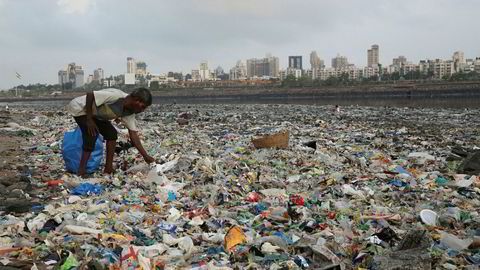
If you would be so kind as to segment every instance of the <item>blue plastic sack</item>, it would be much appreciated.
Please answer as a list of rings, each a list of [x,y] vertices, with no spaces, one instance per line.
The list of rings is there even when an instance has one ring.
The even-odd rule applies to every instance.
[[[73,131],[69,131],[64,133],[64,137],[62,147],[62,153],[65,164],[65,167],[68,172],[78,173],[81,157],[83,150],[83,136],[80,128],[78,127]],[[94,150],[93,150],[87,163],[87,168],[86,173],[90,174],[97,170],[101,164],[103,160],[103,138],[99,133],[98,135],[95,144]]]
[[[80,195],[97,194],[101,194],[104,192],[104,188],[103,186],[99,184],[83,183],[75,187],[71,192],[71,194],[76,195]]]

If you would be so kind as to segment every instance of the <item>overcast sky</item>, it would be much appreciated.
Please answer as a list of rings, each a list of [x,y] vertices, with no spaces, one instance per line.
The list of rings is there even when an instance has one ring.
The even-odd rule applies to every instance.
[[[105,70],[105,76],[126,73],[126,60],[129,56],[147,63],[147,70],[154,74],[165,73],[169,71],[181,71],[185,74],[198,67],[201,60],[208,60],[210,69],[221,66],[227,71],[239,60],[264,57],[267,52],[279,57],[281,70],[287,66],[289,55],[302,55],[304,68],[309,68],[309,54],[313,49],[330,66],[331,58],[339,54],[347,56],[350,62],[363,68],[367,61],[367,50],[373,44],[380,45],[380,62],[385,65],[391,64],[393,57],[403,55],[416,64],[421,59],[450,59],[454,51],[463,50],[466,58],[480,57],[480,0],[241,0],[4,0],[0,0],[0,90],[20,84],[41,83],[58,83],[57,72],[69,63],[74,62],[84,67],[86,75],[92,74],[94,69],[100,67]],[[22,80],[16,79],[15,72],[22,74]]]

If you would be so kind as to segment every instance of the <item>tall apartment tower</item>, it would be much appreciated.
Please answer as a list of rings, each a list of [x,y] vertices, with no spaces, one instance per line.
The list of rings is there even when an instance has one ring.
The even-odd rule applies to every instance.
[[[199,66],[199,70],[201,79],[202,81],[206,81],[211,79],[210,76],[210,71],[208,65],[208,61],[202,61]]]
[[[59,70],[58,73],[58,83],[63,86],[65,84],[68,82],[68,78],[67,71],[65,70]]]
[[[248,78],[261,77],[267,76],[270,77],[279,77],[279,58],[277,57],[267,55],[267,57],[260,59],[253,58],[246,61],[247,76]]]
[[[84,72],[82,66],[76,65],[75,63],[71,63],[67,65],[66,73],[67,79],[68,82],[72,83],[72,87],[75,88],[80,87],[84,85]]]
[[[231,69],[230,70],[230,79],[233,80],[242,80],[247,78],[247,70],[244,64],[241,60],[238,60],[235,66]]]
[[[147,65],[146,63],[142,61],[139,61],[135,63],[135,73],[136,75],[145,76],[147,73]]]
[[[343,56],[341,56],[337,54],[338,55],[334,58],[332,58],[332,68],[335,69],[341,69],[345,68],[349,65],[347,57]]]
[[[455,51],[452,58],[454,64],[454,68],[455,72],[460,72],[466,64],[466,62],[464,56],[464,52],[460,51]]]
[[[398,56],[398,58],[393,58],[392,63],[394,66],[398,66],[399,67],[404,65],[407,64],[407,58],[404,56]]]
[[[127,73],[136,73],[136,65],[135,60],[131,57],[127,57]]]
[[[302,64],[302,56],[289,56],[289,65],[288,67],[292,69],[298,69],[302,70],[303,69]]]
[[[320,59],[316,51],[312,51],[310,55],[310,59],[311,69],[314,70],[318,69],[322,69],[325,67],[324,62],[324,61]]]
[[[379,62],[379,46],[375,44],[370,47],[372,48],[367,51],[368,59],[367,58],[368,67],[373,67],[378,66]]]
[[[104,72],[102,68],[98,68],[94,70],[93,77],[93,81],[95,81],[100,82],[103,78],[104,80]]]

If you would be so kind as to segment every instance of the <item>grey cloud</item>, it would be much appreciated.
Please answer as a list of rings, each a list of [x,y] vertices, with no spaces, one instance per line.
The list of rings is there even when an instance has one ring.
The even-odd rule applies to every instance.
[[[10,87],[18,83],[12,75],[17,68],[25,74],[24,83],[55,83],[58,69],[73,61],[85,66],[87,73],[91,73],[94,68],[103,67],[108,74],[124,73],[126,68],[125,57],[130,56],[146,61],[151,72],[158,73],[174,70],[187,72],[197,67],[200,60],[208,60],[212,68],[220,65],[227,70],[239,59],[261,57],[268,52],[280,57],[281,66],[285,66],[287,55],[305,55],[304,65],[308,67],[308,54],[315,49],[327,63],[338,53],[345,55],[354,63],[361,66],[366,64],[366,50],[373,44],[379,44],[381,63],[390,64],[393,57],[404,55],[414,62],[424,58],[448,58],[456,50],[463,50],[468,58],[480,56],[480,35],[475,27],[480,6],[480,2],[473,0],[456,1],[452,0],[389,0],[377,0],[363,1],[354,0],[332,1],[306,0],[248,0],[236,1],[214,0],[193,0],[171,1],[145,0],[138,1],[122,0],[95,0],[95,5],[84,13],[66,13],[53,1],[24,0],[20,1],[0,0],[0,46],[5,64],[0,67],[0,88]]]

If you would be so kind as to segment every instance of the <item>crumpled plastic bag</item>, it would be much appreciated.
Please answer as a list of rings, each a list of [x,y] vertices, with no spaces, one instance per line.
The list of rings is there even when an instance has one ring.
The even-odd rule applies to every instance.
[[[177,156],[177,158],[171,161],[167,162],[163,164],[157,164],[156,167],[156,172],[159,173],[163,173],[173,169],[178,162],[179,158]]]
[[[104,188],[103,186],[99,184],[83,183],[73,189],[71,193],[73,195],[79,195],[98,194],[96,195],[101,194],[104,192]]]
[[[178,244],[178,247],[186,253],[184,254],[191,254],[196,251],[195,250],[194,244],[192,239],[188,236],[183,237],[179,238],[175,238],[172,236],[168,234],[163,234],[163,243],[169,246],[174,246],[172,245]]]
[[[344,194],[349,195],[356,196],[362,199],[365,199],[365,196],[363,192],[362,191],[356,190],[351,186],[347,184],[345,184],[342,186],[342,190]]]

